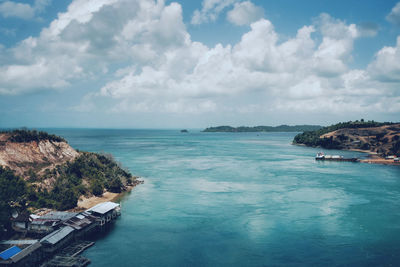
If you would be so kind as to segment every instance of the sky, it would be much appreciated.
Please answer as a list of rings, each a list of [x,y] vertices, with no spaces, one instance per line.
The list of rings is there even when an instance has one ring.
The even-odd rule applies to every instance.
[[[220,125],[240,126],[313,124],[326,125],[338,122],[360,119],[382,121],[400,121],[400,2],[388,0],[306,0],[302,1],[290,0],[191,0],[173,1],[133,0],[78,0],[66,1],[44,0],[19,1],[15,0],[0,0],[0,128],[27,127],[134,128],[201,128]]]

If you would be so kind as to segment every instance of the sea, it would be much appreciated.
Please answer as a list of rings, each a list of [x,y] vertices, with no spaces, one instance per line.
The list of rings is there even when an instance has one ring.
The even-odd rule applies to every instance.
[[[121,198],[122,216],[106,231],[96,237],[96,244],[84,252],[83,256],[91,260],[91,266],[400,266],[400,167],[347,162],[319,162],[313,157],[322,149],[291,145],[295,133],[206,133],[195,129],[183,134],[178,130],[56,129],[45,129],[67,139],[70,145],[79,150],[112,154],[116,160],[133,174],[145,181]],[[342,155],[346,157],[366,157],[363,153],[331,150],[324,153]]]

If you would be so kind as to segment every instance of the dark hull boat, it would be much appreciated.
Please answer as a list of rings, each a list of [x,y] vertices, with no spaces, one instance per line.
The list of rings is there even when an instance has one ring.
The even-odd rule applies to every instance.
[[[359,161],[358,158],[344,158],[343,156],[335,155],[326,155],[323,153],[318,153],[315,158],[316,160],[323,161],[333,161],[350,162],[357,162]]]

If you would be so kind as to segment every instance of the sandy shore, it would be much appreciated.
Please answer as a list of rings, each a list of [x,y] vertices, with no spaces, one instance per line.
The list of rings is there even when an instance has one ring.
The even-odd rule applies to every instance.
[[[88,209],[102,202],[112,201],[113,200],[121,194],[116,193],[106,192],[100,197],[93,196],[89,197],[81,196],[78,201],[76,210],[77,209],[82,210],[84,210]]]
[[[359,162],[364,163],[376,164],[393,165],[400,166],[400,163],[398,162],[394,162],[394,160],[392,159],[386,159],[379,156],[376,152],[372,151],[363,150],[357,149],[350,149],[350,151],[355,151],[365,153],[369,154],[368,155],[368,157],[364,159],[359,159]]]
[[[394,162],[393,159],[388,159],[377,157],[370,157],[372,158],[362,159],[361,158],[360,162],[365,163],[376,164],[393,165],[400,166],[400,163],[398,162]]]
[[[379,156],[379,154],[373,151],[362,150],[358,149],[351,149],[349,150],[354,151],[366,153],[368,154],[368,157],[364,159],[359,159],[359,162],[363,163],[378,164],[391,165],[400,166],[400,163],[398,162],[394,162],[394,160],[392,159],[386,159]]]
[[[126,190],[120,193],[105,192],[101,197],[92,196],[88,197],[82,196],[78,199],[77,207],[70,211],[80,211],[88,209],[100,203],[110,201],[116,201],[121,198],[126,194],[130,192],[134,187],[144,182],[140,180],[138,180],[134,185],[128,186],[127,185]]]

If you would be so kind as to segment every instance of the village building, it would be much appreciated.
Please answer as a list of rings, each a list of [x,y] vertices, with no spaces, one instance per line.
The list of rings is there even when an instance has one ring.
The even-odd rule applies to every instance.
[[[44,252],[50,254],[62,248],[72,241],[74,228],[73,228],[69,226],[65,226],[47,235],[40,240],[41,245]]]
[[[77,215],[77,213],[70,212],[52,211],[42,216],[38,216],[33,214],[31,215],[24,213],[19,214],[11,219],[11,224],[13,229],[18,232],[30,233],[39,234],[47,234],[55,230],[65,221]]]
[[[44,258],[43,252],[42,251],[40,242],[37,241],[33,243],[22,249],[17,246],[13,246],[10,248],[0,253],[0,265],[9,266],[14,266],[18,267],[23,266],[34,266]]]
[[[25,214],[16,214],[12,220],[12,226],[14,230],[25,233],[29,233],[41,236],[46,235],[39,240],[31,239],[1,241],[0,245],[4,246],[5,250],[0,253],[0,266],[36,266],[45,259],[53,261],[54,264],[62,264],[74,262],[78,267],[88,263],[88,259],[81,257],[75,255],[93,244],[93,242],[85,243],[82,238],[98,229],[107,225],[121,215],[120,204],[112,202],[103,202],[81,213],[65,212],[53,211],[41,216]],[[79,251],[73,255],[67,255],[61,256],[58,254],[66,254],[62,251],[73,248]],[[67,265],[71,267],[76,265]]]
[[[96,217],[87,212],[83,212],[62,223],[75,229],[75,238],[81,238],[81,237],[89,234],[94,231],[97,225],[96,221],[98,221]]]
[[[52,211],[42,216],[34,216],[33,214],[33,218],[29,225],[28,233],[29,232],[40,234],[46,234],[52,232],[58,228],[63,222],[77,215],[77,213],[71,212]]]
[[[98,204],[91,208],[86,211],[88,213],[96,217],[97,224],[101,227],[105,226],[107,224],[115,219],[119,216],[121,215],[120,206],[120,204],[112,202],[105,202]]]
[[[11,223],[11,227],[14,228],[12,229],[18,232],[27,232],[31,221],[32,221],[32,219],[28,213],[20,213],[22,214],[18,214],[10,219]]]

